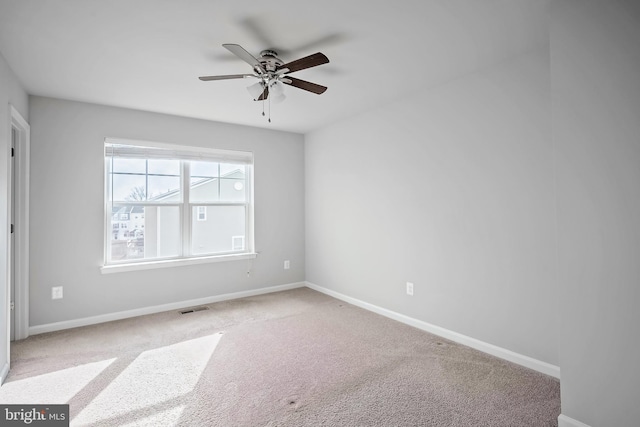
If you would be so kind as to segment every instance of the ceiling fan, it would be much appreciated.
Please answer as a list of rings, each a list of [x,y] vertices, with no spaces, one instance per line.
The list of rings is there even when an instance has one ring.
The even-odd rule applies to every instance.
[[[294,72],[328,63],[329,59],[320,52],[286,63],[277,57],[277,52],[273,50],[263,50],[260,54],[260,58],[255,57],[238,44],[223,44],[222,46],[253,67],[253,74],[242,74],[207,76],[198,77],[203,81],[221,80],[247,78],[255,78],[259,81],[247,88],[255,101],[263,101],[269,99],[277,103],[284,100],[283,84],[291,86],[317,94],[321,94],[326,91],[327,87],[289,76],[289,74]]]

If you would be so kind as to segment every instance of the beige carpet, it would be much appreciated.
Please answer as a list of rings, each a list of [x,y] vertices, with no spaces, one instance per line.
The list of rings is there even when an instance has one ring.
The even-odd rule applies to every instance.
[[[134,425],[165,426],[454,426],[556,426],[560,410],[559,381],[358,308],[305,288],[209,305],[209,310],[184,315],[169,312],[35,336],[12,344],[12,369],[5,385],[0,388],[0,403],[70,403],[71,425],[110,426]]]

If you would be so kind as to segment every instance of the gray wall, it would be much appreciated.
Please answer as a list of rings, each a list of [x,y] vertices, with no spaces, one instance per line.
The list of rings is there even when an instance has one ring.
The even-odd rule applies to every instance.
[[[304,275],[304,143],[301,135],[88,104],[37,97],[30,97],[31,131],[31,264],[30,327],[39,325],[186,300],[303,281]],[[103,188],[103,143],[105,137],[118,137],[215,148],[253,151],[255,163],[255,243],[259,255],[254,261],[236,261],[102,275],[100,271],[103,260],[104,201]],[[51,286],[64,286],[64,299],[51,301]],[[283,270],[283,259],[291,259],[291,270]],[[253,268],[251,276],[245,274],[249,265]]]
[[[8,183],[9,152],[10,142],[10,113],[9,104],[13,105],[26,120],[28,120],[28,97],[17,78],[8,65],[4,57],[0,54],[0,255],[0,371],[4,367],[7,361],[7,345],[8,341],[7,330],[7,311],[8,306],[6,298],[8,289],[7,270],[8,221],[8,196],[9,192]]]
[[[562,323],[559,342],[562,374],[562,414],[595,427],[604,426],[628,427],[640,425],[640,406],[637,399],[640,386],[640,344],[638,328],[640,324],[640,164],[640,3],[631,1],[559,0],[552,3],[552,21],[553,135],[557,153],[557,190]]]
[[[308,134],[305,139],[306,212],[306,278],[312,283],[557,366],[557,282],[555,274],[555,223],[552,150],[550,134],[550,102],[549,53],[547,48],[429,90],[416,92],[399,101]],[[414,297],[405,294],[405,281],[415,282]]]

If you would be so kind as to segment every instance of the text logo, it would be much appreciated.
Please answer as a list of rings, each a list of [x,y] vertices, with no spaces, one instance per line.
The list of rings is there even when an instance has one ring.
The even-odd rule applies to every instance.
[[[0,425],[5,426],[26,426],[49,427],[69,427],[69,405],[34,405],[26,404],[24,405],[0,405]]]

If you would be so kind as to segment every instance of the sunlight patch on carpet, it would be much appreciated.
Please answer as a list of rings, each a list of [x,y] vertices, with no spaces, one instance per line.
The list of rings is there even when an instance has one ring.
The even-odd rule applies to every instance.
[[[110,365],[117,359],[113,358],[107,360],[85,364],[53,372],[5,383],[0,389],[0,402],[7,404],[42,403],[53,404],[65,404]]]
[[[98,424],[102,421],[117,418],[127,423],[143,423],[148,416],[156,416],[158,407],[166,408],[166,404],[192,392],[223,334],[218,333],[211,335],[143,352],[88,405],[73,421],[73,425]]]

